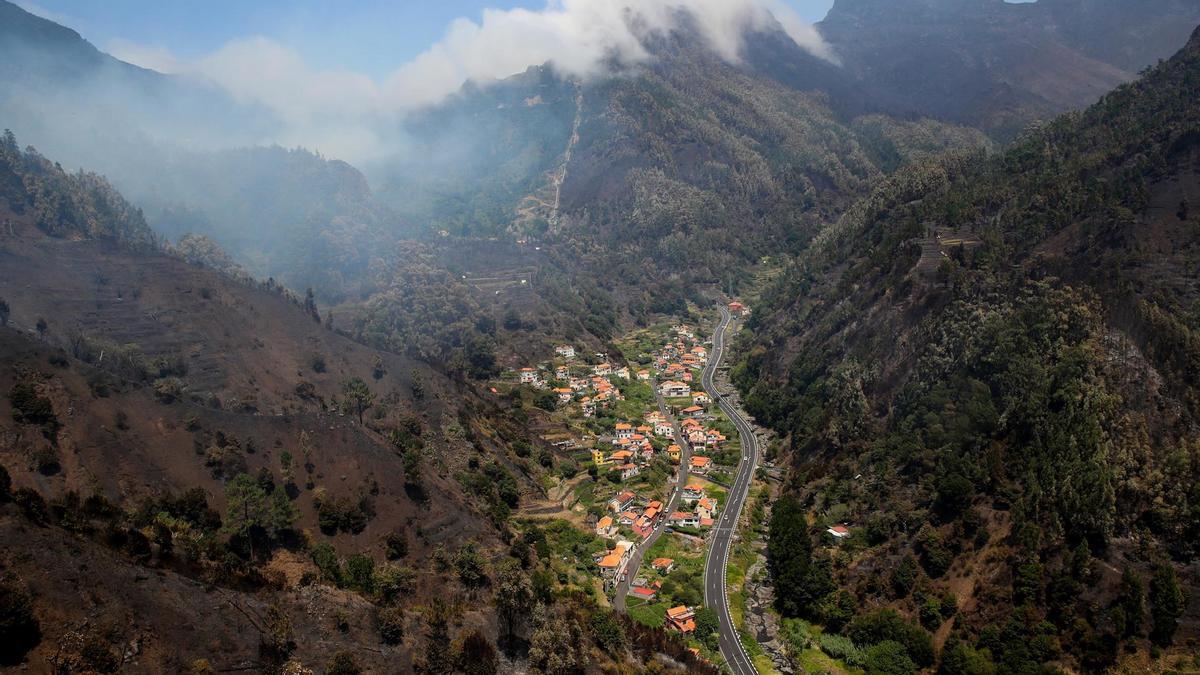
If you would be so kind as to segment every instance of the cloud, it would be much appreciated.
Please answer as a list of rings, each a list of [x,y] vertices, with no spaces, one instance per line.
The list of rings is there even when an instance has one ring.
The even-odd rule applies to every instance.
[[[833,60],[832,52],[814,27],[779,0],[553,0],[542,10],[486,10],[478,23],[463,18],[454,22],[442,39],[408,64],[403,65],[388,80],[386,87],[389,99],[408,105],[432,104],[457,90],[467,79],[484,83],[521,72],[530,66],[550,63],[560,72],[583,79],[602,72],[605,64],[615,58],[624,63],[636,63],[648,59],[634,25],[653,31],[665,31],[675,27],[683,10],[693,15],[698,29],[715,51],[730,61],[737,61],[747,29],[766,27],[775,18],[799,46],[822,58]]]
[[[104,45],[105,51],[116,58],[134,65],[166,74],[178,74],[187,69],[188,65],[176,57],[167,48],[160,46],[148,46],[121,39],[114,39]]]
[[[603,74],[613,60],[630,66],[650,59],[642,44],[642,32],[669,31],[687,12],[703,37],[720,56],[737,62],[747,30],[766,27],[776,20],[799,46],[831,62],[835,58],[814,27],[779,0],[549,0],[543,9],[484,10],[480,20],[456,19],[441,39],[409,62],[399,66],[381,82],[351,71],[313,69],[296,51],[262,36],[235,40],[208,56],[186,63],[160,47],[148,47],[122,41],[110,45],[113,54],[124,60],[163,72],[203,77],[227,90],[238,101],[270,110],[280,119],[281,129],[272,142],[318,148],[349,160],[369,159],[383,151],[384,139],[406,111],[440,102],[470,80],[484,85],[547,62],[564,75],[584,79]]]

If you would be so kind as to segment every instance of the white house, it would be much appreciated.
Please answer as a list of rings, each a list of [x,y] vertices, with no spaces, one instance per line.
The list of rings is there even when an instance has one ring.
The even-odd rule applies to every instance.
[[[537,371],[533,368],[528,367],[520,369],[519,373],[520,381],[523,384],[533,384],[537,379]]]
[[[673,428],[671,424],[665,421],[655,422],[654,431],[655,435],[662,437],[671,437],[673,434]]]
[[[628,480],[639,475],[640,471],[639,467],[635,464],[630,463],[619,466],[616,470],[620,471],[621,480],[623,481]]]
[[[682,382],[674,381],[665,381],[660,386],[660,393],[665,398],[672,398],[689,397],[691,393],[690,385]]]
[[[555,348],[556,355],[563,358],[572,359],[576,355],[574,347],[570,345],[561,345]]]

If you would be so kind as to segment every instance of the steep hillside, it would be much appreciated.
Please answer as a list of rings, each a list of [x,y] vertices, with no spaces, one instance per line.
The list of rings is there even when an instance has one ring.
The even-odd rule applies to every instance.
[[[752,413],[791,439],[780,455],[791,463],[797,509],[811,512],[819,525],[850,523],[855,536],[833,557],[800,546],[776,564],[814,572],[776,584],[787,610],[842,629],[864,648],[894,634],[874,608],[895,607],[934,634],[945,672],[979,672],[989,660],[1002,672],[1020,672],[1053,662],[1094,672],[1121,661],[1134,670],[1148,667],[1143,658],[1167,649],[1157,667],[1189,668],[1200,626],[1195,560],[1200,553],[1200,463],[1196,388],[1199,224],[1191,204],[1199,197],[1200,29],[1182,52],[1135,83],[1123,86],[1083,113],[1068,115],[1027,135],[996,159],[962,154],[903,169],[824,232],[815,245],[758,303],[735,375]],[[809,521],[781,518],[771,536],[808,538]],[[920,665],[934,661],[916,636],[907,655]],[[848,594],[832,594],[831,576]]]
[[[139,213],[97,176],[65,174],[32,151],[19,152],[9,135],[0,159],[0,409],[0,594],[7,610],[0,631],[0,665],[102,672],[208,672],[203,667],[281,672],[286,661],[321,668],[341,649],[372,671],[448,670],[479,661],[512,669],[542,663],[553,641],[569,640],[554,656],[587,668],[628,667],[672,653],[678,671],[690,658],[679,644],[661,634],[628,628],[576,587],[547,575],[534,547],[538,530],[511,518],[525,495],[542,496],[542,479],[558,460],[551,447],[528,431],[533,414],[518,401],[483,396],[418,359],[369,348],[322,325],[315,304],[278,286],[201,269],[159,249]],[[536,605],[538,611],[501,623],[491,605],[508,601]],[[201,241],[185,249],[207,261],[223,259]],[[536,603],[530,579],[540,573]]]
[[[1010,3],[1003,0],[839,0],[818,28],[842,59],[846,74],[857,81],[875,109],[897,115],[924,115],[981,128],[1001,138],[1012,138],[1030,122],[1094,103],[1104,93],[1177,50],[1200,19],[1200,7],[1186,0],[1161,0],[1133,3],[1104,0],[1041,0],[1035,3]]]

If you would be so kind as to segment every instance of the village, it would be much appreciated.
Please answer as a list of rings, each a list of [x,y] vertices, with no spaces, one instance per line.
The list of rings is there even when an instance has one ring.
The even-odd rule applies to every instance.
[[[703,600],[702,582],[706,537],[717,521],[727,497],[732,471],[741,458],[741,449],[733,426],[700,386],[701,374],[708,363],[709,349],[692,325],[674,322],[631,333],[618,343],[622,353],[584,355],[572,345],[558,345],[551,360],[522,367],[508,375],[510,384],[533,389],[541,407],[553,402],[553,411],[580,432],[569,444],[585,473],[573,493],[573,510],[581,515],[578,524],[603,543],[584,562],[604,593],[615,602],[619,587],[625,585],[624,603],[630,616],[641,623],[691,634],[696,628],[696,613]]]

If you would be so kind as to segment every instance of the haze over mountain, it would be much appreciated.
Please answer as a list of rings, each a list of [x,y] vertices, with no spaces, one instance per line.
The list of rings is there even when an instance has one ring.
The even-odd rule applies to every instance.
[[[1186,0],[841,0],[813,27],[773,0],[566,0],[459,21],[421,55],[382,79],[310,66],[285,44],[249,37],[192,60],[156,50],[153,71],[104,54],[74,31],[0,1],[0,258],[0,668],[86,672],[448,673],[801,672],[975,675],[1010,673],[1189,672],[1200,666],[1200,219],[1200,4]],[[122,52],[149,65],[149,51],[125,44]]]

